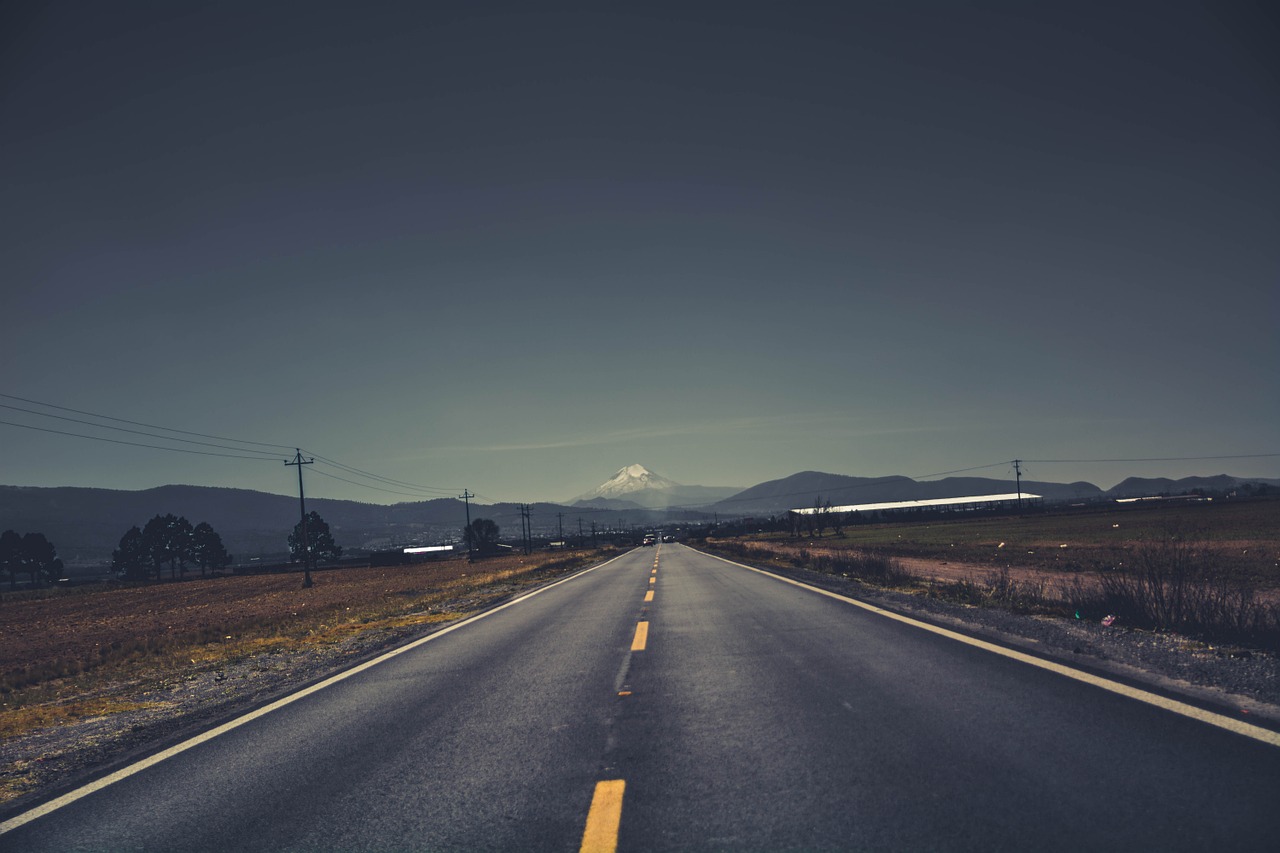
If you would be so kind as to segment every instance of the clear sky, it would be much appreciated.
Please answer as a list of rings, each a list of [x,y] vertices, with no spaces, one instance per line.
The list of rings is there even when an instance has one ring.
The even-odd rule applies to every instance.
[[[917,476],[1022,458],[1029,478],[1112,485],[1127,476],[1280,476],[1280,457],[1149,462],[1056,462],[1280,453],[1280,77],[1265,3],[663,3],[223,2],[4,3],[0,10],[0,210],[1,402],[0,421],[150,444],[159,440],[46,417],[89,417],[18,402],[13,397],[208,435],[297,447],[393,480],[501,500],[566,500],[636,462],[684,484],[747,486],[808,469],[863,476]],[[141,488],[177,482],[290,492],[297,480],[279,447],[261,461],[167,452],[0,425],[0,483]],[[411,498],[312,475],[308,493],[383,503]],[[430,496],[328,467],[329,474]]]

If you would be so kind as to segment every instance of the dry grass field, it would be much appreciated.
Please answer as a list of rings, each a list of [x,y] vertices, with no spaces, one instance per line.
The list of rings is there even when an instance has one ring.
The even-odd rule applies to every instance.
[[[120,709],[109,685],[162,679],[176,671],[215,667],[259,653],[302,645],[333,644],[360,632],[404,628],[452,619],[529,585],[603,558],[603,551],[587,551],[564,554],[498,557],[470,563],[462,559],[389,567],[346,568],[314,571],[315,586],[303,589],[299,573],[233,576],[139,585],[108,585],[4,596],[0,601],[0,737],[10,737],[37,725]]]
[[[708,542],[719,551],[764,565],[802,567],[977,605],[1078,618],[1120,618],[1128,626],[1177,632],[1200,638],[1280,651],[1280,500],[1227,500],[1190,503],[1133,504],[994,517],[947,517],[925,521],[851,525],[795,537],[779,532]]]

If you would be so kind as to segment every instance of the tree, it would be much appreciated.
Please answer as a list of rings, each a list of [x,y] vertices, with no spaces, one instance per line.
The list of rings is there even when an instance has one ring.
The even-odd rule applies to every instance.
[[[804,525],[804,517],[799,513],[795,511],[789,511],[787,515],[790,526],[791,538],[797,539],[801,538]]]
[[[206,522],[202,522],[195,526],[192,535],[192,558],[200,567],[202,577],[206,575],[206,570],[223,568],[231,563],[231,556],[227,553],[219,534]]]
[[[22,537],[14,530],[5,530],[0,536],[0,572],[8,577],[11,589],[16,588],[18,574],[22,569]]]
[[[321,517],[316,511],[310,511],[306,518],[306,541],[310,548],[312,558],[316,561],[335,561],[340,558],[343,549],[335,543],[328,524]],[[295,526],[288,539],[291,562],[298,562],[303,560],[303,542],[302,521],[300,520]]]
[[[468,527],[464,528],[464,541],[480,553],[490,553],[496,550],[499,533],[499,526],[490,519],[476,518]]]
[[[112,569],[118,576],[131,580],[145,580],[149,573],[150,556],[144,540],[144,535],[141,529],[134,525],[122,536],[118,548],[112,553]]]
[[[62,572],[63,562],[57,557],[56,550],[52,543],[41,533],[27,533],[21,539],[20,561],[22,570],[29,574],[31,585],[36,587],[44,580],[56,580],[56,574]]]
[[[147,550],[152,567],[159,579],[161,567],[168,562],[171,579],[176,579],[180,569],[184,576],[186,566],[192,559],[192,538],[193,528],[188,520],[170,513],[163,516],[158,515],[148,521],[142,532],[144,544]]]
[[[829,499],[824,503],[820,496],[815,499],[813,510],[814,522],[816,529],[816,534],[818,538],[822,537],[827,526],[831,511],[831,503]]]

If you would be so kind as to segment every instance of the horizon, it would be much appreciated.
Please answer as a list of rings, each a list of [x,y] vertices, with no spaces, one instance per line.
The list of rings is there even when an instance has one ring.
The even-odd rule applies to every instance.
[[[119,489],[105,486],[4,484],[0,486],[6,488],[58,489],[62,488],[136,492],[167,488],[243,489],[277,497],[297,499],[297,491],[291,493],[229,485],[210,485],[191,483],[167,483],[135,489]],[[1088,480],[1047,480],[1022,477],[1022,483],[1050,482],[1066,485],[1081,482],[1096,486],[1104,493],[1131,479],[1167,479],[1175,482],[1190,478],[1209,478],[1225,476],[1244,482],[1274,480],[1280,478],[1260,476],[1241,476],[1223,471],[1215,474],[1196,474],[1174,477],[1159,475],[1140,476],[1129,475],[1107,486]],[[313,495],[307,490],[306,500],[333,500],[383,506],[439,500],[462,501],[462,496],[429,496],[400,500],[381,501],[319,495]],[[534,498],[527,501],[503,500],[480,500],[472,496],[472,506],[517,503],[541,503],[572,507],[571,500],[560,500],[552,498]],[[887,480],[908,476],[899,474],[872,475],[842,474],[836,472],[807,470],[794,472],[791,476],[806,473],[814,473],[838,476],[854,477],[871,480]],[[979,473],[950,475],[965,478],[973,477],[1011,483],[1016,480],[995,476],[985,476]],[[719,486],[723,488],[735,488],[740,492],[770,482],[787,478],[782,476],[740,487]],[[677,485],[684,487],[715,486],[715,484],[686,483],[677,481]],[[597,486],[609,481],[606,477]],[[651,473],[662,474],[646,467]],[[916,482],[932,482],[929,480],[916,480]]]
[[[305,471],[307,495],[382,504],[471,492],[492,503],[581,494],[629,458],[686,484],[758,484],[808,470],[920,478],[969,469],[994,477],[1022,458],[1025,479],[1116,484],[1129,476],[1215,476],[1225,469],[1280,480],[1280,342],[1278,86],[1267,16],[1245,4],[1030,4],[974,9],[943,2],[715,8],[658,2],[630,8],[536,4],[310,4],[304,16],[283,5],[229,1],[198,6],[8,3],[0,7],[0,183],[6,188],[0,274],[9,328],[0,339],[0,473],[13,482],[134,490],[178,483],[296,494],[295,447],[318,460]]]

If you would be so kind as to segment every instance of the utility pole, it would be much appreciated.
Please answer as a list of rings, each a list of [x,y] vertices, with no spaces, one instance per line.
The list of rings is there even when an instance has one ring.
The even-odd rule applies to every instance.
[[[468,563],[474,562],[473,549],[474,532],[471,528],[471,522],[469,512],[469,498],[475,496],[464,488],[464,496],[458,496],[464,500],[466,515],[466,527],[464,533],[467,540],[468,552]]]
[[[598,547],[597,534],[596,523],[594,520],[591,522],[592,536],[592,547],[594,548]]]
[[[563,522],[564,512],[557,512],[559,536],[558,536],[562,548],[564,543]]]
[[[1015,468],[1015,472],[1017,485],[1017,499],[1019,512],[1021,513],[1022,507],[1022,496],[1020,482],[1021,477],[1020,460],[1016,459],[1012,461]]]
[[[309,541],[303,487],[302,466],[306,464],[313,464],[315,459],[303,459],[299,448],[295,448],[296,452],[295,460],[283,463],[289,466],[298,466],[298,478],[301,522],[300,522],[302,553],[304,569],[304,588],[309,588],[314,584],[310,574],[311,558],[311,549]]]
[[[522,550],[527,555],[532,554],[531,504],[521,504],[520,507],[522,523]]]
[[[579,516],[577,520],[578,521],[579,533],[578,545],[577,547],[581,548],[584,542],[583,527],[582,518]]]

